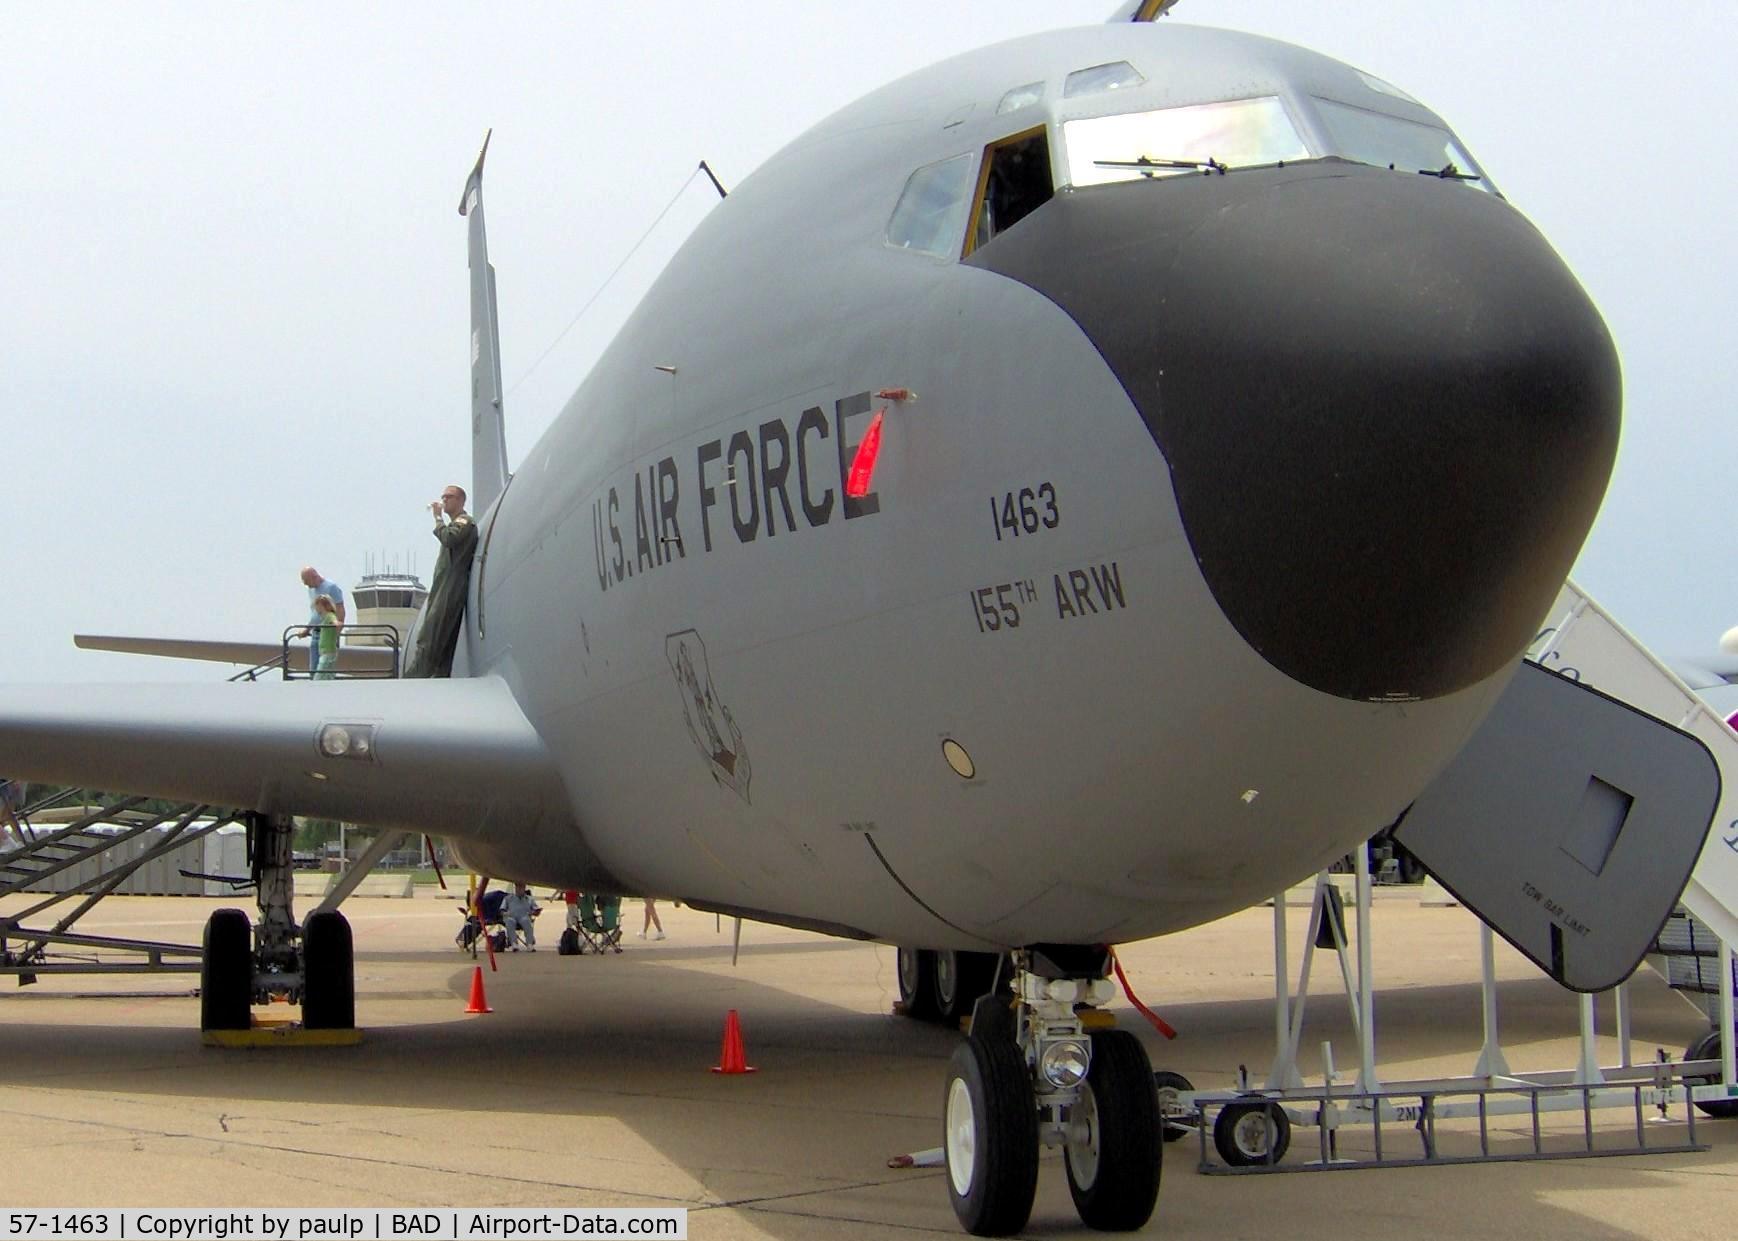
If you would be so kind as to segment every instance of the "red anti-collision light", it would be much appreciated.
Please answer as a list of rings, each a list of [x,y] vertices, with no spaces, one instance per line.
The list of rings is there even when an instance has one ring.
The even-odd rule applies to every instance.
[[[880,447],[884,410],[876,411],[860,442],[848,473],[845,492],[849,498],[860,498],[868,494]]]

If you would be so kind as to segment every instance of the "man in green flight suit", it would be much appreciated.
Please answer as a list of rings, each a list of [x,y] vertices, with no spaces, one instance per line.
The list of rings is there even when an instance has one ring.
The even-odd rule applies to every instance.
[[[463,488],[450,484],[430,507],[435,522],[434,533],[441,546],[414,645],[403,676],[407,678],[442,678],[449,677],[468,592],[468,583],[478,539],[476,524],[464,508],[467,497]]]

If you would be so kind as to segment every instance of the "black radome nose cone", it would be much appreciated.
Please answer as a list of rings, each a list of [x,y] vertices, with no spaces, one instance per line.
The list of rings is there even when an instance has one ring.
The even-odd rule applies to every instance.
[[[1093,340],[1136,404],[1168,463],[1185,530],[1207,584],[1230,622],[1276,668],[1321,691],[1358,700],[1429,698],[1461,690],[1498,670],[1526,646],[1572,564],[1596,512],[1616,453],[1622,387],[1616,352],[1599,315],[1571,273],[1528,220],[1503,201],[1457,182],[1324,160],[1296,167],[1103,186],[1060,195],[968,260],[1026,283],[1060,304]]]

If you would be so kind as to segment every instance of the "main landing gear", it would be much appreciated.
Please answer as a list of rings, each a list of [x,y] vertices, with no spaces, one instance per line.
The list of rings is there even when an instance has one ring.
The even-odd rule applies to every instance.
[[[279,996],[302,1005],[304,1029],[346,1030],[355,1028],[352,936],[347,920],[335,910],[316,910],[298,927],[292,914],[291,822],[287,816],[248,815],[247,820],[249,853],[259,909],[258,925],[251,925],[245,910],[230,908],[216,910],[206,924],[201,975],[201,1030],[206,1031],[249,1030],[252,1006]]]
[[[961,1020],[972,1013],[976,1001],[990,990],[996,980],[1001,954],[966,951],[914,949],[902,947],[898,949],[897,970],[901,1007],[905,1015],[917,1019],[934,1021],[957,1029]]]
[[[1071,1195],[1082,1222],[1099,1230],[1130,1231],[1144,1226],[1155,1207],[1160,1184],[1164,1130],[1154,1076],[1144,1047],[1131,1033],[1110,1029],[1088,1031],[1081,1013],[1114,997],[1107,949],[1057,945],[1015,951],[1013,999],[992,991],[977,1001],[970,1035],[952,1056],[946,1085],[944,1145],[949,1194],[961,1224],[976,1236],[1001,1236],[1020,1231],[1028,1220],[1035,1195],[1040,1145],[1062,1147]]]

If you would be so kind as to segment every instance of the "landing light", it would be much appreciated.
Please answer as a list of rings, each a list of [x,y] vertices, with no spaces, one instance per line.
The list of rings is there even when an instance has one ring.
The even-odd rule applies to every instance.
[[[1049,1085],[1057,1089],[1069,1089],[1077,1085],[1086,1078],[1090,1063],[1090,1052],[1082,1041],[1070,1039],[1051,1043],[1043,1048],[1039,1057],[1039,1073]]]
[[[329,758],[347,758],[370,762],[374,751],[373,738],[373,726],[368,724],[343,724],[333,723],[322,726],[317,737],[317,747],[322,755]]]

